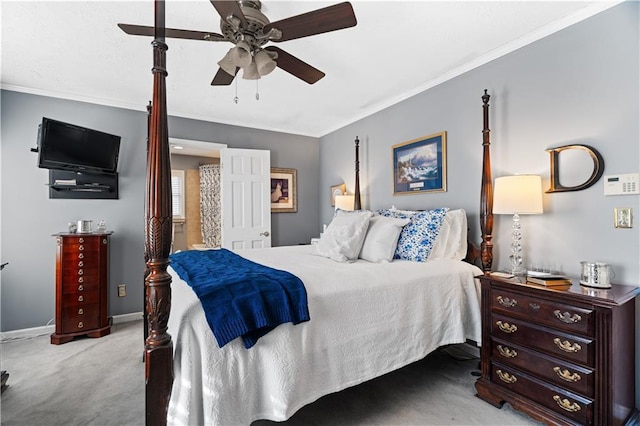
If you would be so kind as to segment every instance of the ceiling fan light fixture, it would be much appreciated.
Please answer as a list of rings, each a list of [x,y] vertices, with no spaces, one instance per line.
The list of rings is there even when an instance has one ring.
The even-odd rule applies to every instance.
[[[249,44],[245,41],[239,41],[236,45],[236,47],[232,48],[235,62],[236,66],[243,68],[249,66],[252,61],[251,50]]]
[[[235,76],[236,70],[235,55],[234,51],[235,47],[229,50],[221,60],[217,63],[220,68],[231,76]]]
[[[269,74],[275,69],[277,64],[268,52],[264,50],[261,50],[255,54],[254,61],[257,68],[257,71],[261,77]]]
[[[258,67],[254,61],[252,61],[249,65],[243,68],[243,74],[242,78],[246,80],[255,80],[260,79],[260,75],[258,71]]]

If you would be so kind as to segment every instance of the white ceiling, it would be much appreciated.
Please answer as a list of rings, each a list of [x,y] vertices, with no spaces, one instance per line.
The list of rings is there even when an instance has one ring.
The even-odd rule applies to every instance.
[[[168,39],[167,66],[167,102],[170,115],[297,134],[319,137],[608,8],[620,2],[586,1],[464,1],[356,1],[352,3],[358,22],[356,27],[276,44],[281,48],[326,73],[326,77],[312,86],[279,69],[259,80],[259,100],[255,100],[256,82],[237,78],[238,104],[233,103],[237,85],[212,87],[210,83],[217,70],[217,62],[232,45],[228,43]],[[117,27],[117,23],[153,25],[154,6],[152,1],[70,1],[4,1],[0,2],[2,19],[1,88],[122,107],[143,111],[152,95],[152,58],[151,37],[128,36]],[[189,1],[167,0],[166,5],[166,27],[219,32],[219,16],[208,0]],[[286,1],[264,0],[262,9],[272,22],[333,4],[339,1]]]

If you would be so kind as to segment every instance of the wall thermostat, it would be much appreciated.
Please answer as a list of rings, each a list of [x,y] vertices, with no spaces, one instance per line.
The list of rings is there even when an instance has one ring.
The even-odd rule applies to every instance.
[[[610,175],[604,176],[604,195],[623,195],[640,194],[640,173],[632,173],[626,174]]]

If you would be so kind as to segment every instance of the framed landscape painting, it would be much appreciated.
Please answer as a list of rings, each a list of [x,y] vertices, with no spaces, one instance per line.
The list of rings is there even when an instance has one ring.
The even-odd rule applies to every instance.
[[[393,176],[393,195],[413,194],[427,192],[446,192],[446,131],[435,134],[413,140],[392,146]]]
[[[271,213],[282,212],[297,212],[297,200],[296,177],[297,173],[296,169],[282,168],[271,168],[270,174],[271,186]]]

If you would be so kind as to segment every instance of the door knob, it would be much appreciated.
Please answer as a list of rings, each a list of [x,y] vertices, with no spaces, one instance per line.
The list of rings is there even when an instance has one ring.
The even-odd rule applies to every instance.
[[[265,231],[265,232],[259,234],[259,235],[267,237],[270,235],[269,231]]]

